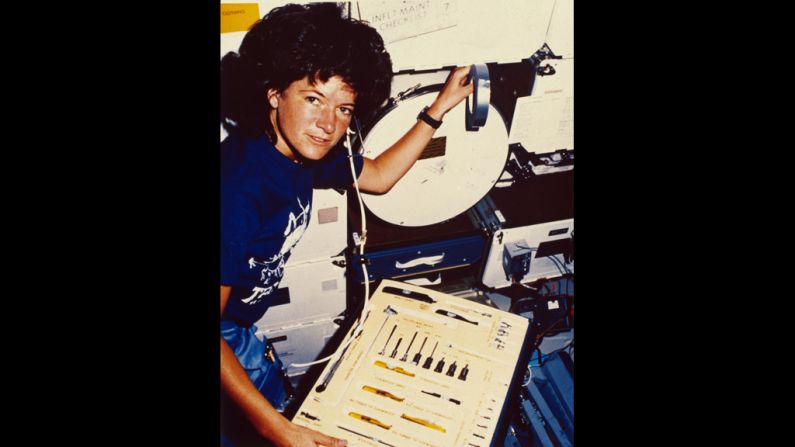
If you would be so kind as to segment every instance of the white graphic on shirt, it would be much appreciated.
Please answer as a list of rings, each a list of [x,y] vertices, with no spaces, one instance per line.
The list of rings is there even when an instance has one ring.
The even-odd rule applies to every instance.
[[[254,305],[277,288],[283,276],[285,260],[285,256],[298,242],[306,230],[308,223],[311,206],[311,200],[304,207],[299,198],[297,200],[301,213],[296,217],[294,213],[290,212],[287,224],[283,234],[285,238],[280,251],[269,258],[264,262],[256,261],[253,256],[248,261],[250,269],[261,268],[260,280],[261,286],[254,287],[250,296],[242,300],[243,303]]]

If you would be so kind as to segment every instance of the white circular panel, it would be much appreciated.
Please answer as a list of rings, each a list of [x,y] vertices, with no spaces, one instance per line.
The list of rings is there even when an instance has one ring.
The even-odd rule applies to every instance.
[[[375,215],[387,222],[398,225],[412,227],[430,225],[450,219],[467,210],[485,196],[500,176],[507,160],[508,148],[508,137],[506,125],[497,110],[490,104],[486,124],[477,131],[467,131],[465,127],[465,100],[445,115],[442,125],[436,131],[429,145],[435,148],[434,155],[419,160],[389,192],[383,195],[363,194],[363,202]],[[435,99],[439,92],[430,92],[404,100],[375,124],[364,140],[364,157],[375,158],[398,140],[416,122],[418,113]]]

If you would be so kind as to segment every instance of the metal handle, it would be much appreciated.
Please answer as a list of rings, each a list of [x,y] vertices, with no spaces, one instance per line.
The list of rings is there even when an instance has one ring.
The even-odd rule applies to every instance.
[[[444,259],[445,253],[438,255],[418,258],[402,263],[398,261],[395,262],[395,268],[405,269],[413,267],[424,264],[431,266],[441,263]]]

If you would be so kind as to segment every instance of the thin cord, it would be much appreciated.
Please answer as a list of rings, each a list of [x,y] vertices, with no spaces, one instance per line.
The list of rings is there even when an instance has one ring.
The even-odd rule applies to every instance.
[[[542,343],[543,338],[547,332],[553,329],[553,327],[562,321],[566,318],[566,314],[565,314],[556,320],[545,329],[538,335],[536,337],[534,343],[535,346],[540,346],[541,341]]]
[[[551,255],[546,257],[553,261],[553,263],[558,270],[561,274],[562,275],[566,273],[561,267],[555,255]]]
[[[565,272],[562,274],[571,273],[569,269],[566,267],[566,263],[562,260],[557,258],[557,255],[551,255],[547,257],[552,258],[554,262],[559,263],[562,268]]]
[[[350,335],[335,351],[327,357],[306,363],[294,363],[289,366],[294,367],[301,367],[310,366],[328,361],[339,356],[355,338],[359,336],[363,329],[364,322],[369,312],[369,277],[363,257],[366,240],[366,221],[363,203],[353,160],[352,146],[350,140],[350,134],[355,133],[348,129],[346,131],[346,146],[348,153],[349,163],[360,208],[362,227],[362,234],[359,245],[359,254],[362,260],[361,266],[362,266],[365,290],[364,303],[361,314],[357,320],[357,325]],[[359,136],[361,141],[361,131],[358,121],[354,118],[356,124],[359,131]]]
[[[574,337],[568,343],[561,347],[557,349],[551,351],[545,354],[541,353],[540,354],[537,360],[539,365],[532,365],[533,360],[532,355],[528,363],[528,368],[532,368],[541,367],[546,360],[555,353],[560,352],[566,350],[570,355],[574,345]],[[534,351],[534,354],[538,354],[540,349],[540,345],[538,350]],[[525,385],[529,383],[529,380]]]
[[[360,214],[362,225],[362,235],[360,239],[359,249],[365,290],[363,308],[360,316],[358,325],[353,337],[357,337],[363,329],[363,324],[369,312],[369,276],[364,258],[364,248],[367,238],[367,232],[366,217],[363,202],[353,161],[352,145],[350,141],[350,135],[354,133],[349,128],[346,132],[346,139],[351,171],[354,180],[354,184],[360,209]],[[357,127],[358,135],[362,145],[362,149],[364,149],[363,137],[358,119],[354,115],[353,120]]]
[[[523,384],[522,386],[525,387],[531,382],[532,378],[532,372],[530,362],[528,362],[527,369],[528,380],[524,383]]]

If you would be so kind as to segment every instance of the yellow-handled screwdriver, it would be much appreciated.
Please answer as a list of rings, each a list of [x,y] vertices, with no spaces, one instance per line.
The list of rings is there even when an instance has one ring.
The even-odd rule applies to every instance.
[[[404,413],[400,417],[410,421],[427,427],[441,432],[446,433],[446,430],[442,427],[438,425],[420,418],[409,416]]]
[[[402,367],[389,365],[382,361],[378,360],[373,363],[377,366],[397,372],[414,378],[415,374],[414,373],[404,370]]]
[[[391,428],[391,425],[388,425],[374,418],[354,412],[349,412],[348,415],[357,419],[361,420],[388,430]]]
[[[401,402],[406,398],[401,398],[396,396],[390,392],[373,387],[366,385],[362,387],[363,390],[377,394],[382,396],[387,397],[399,402]]]

